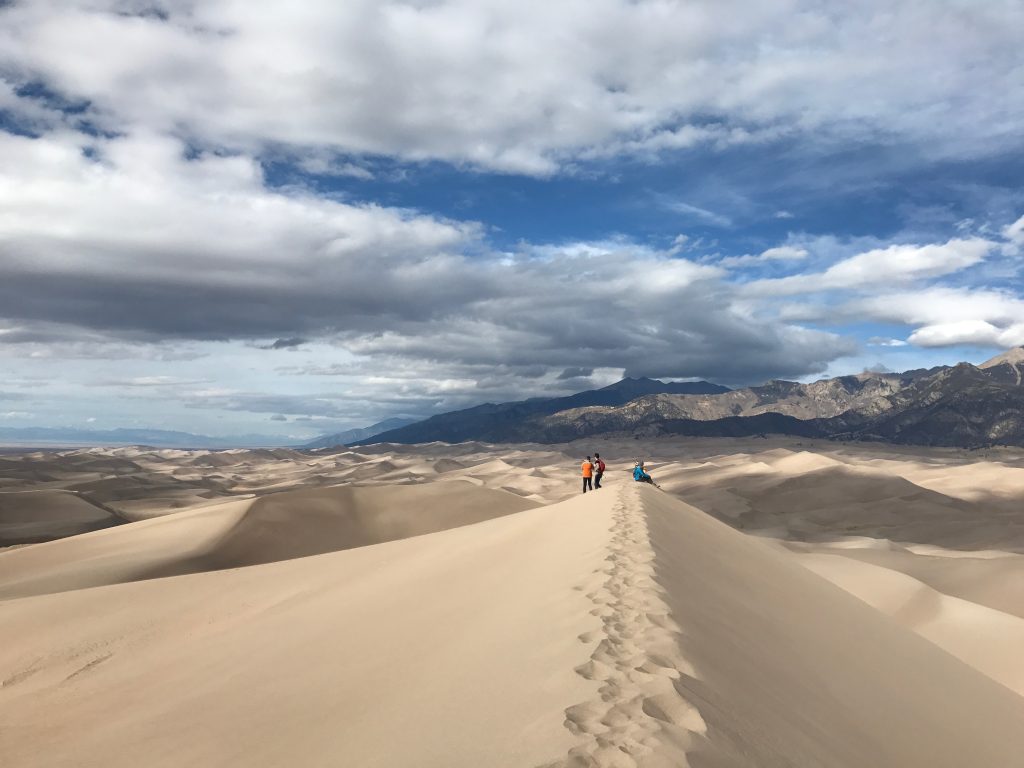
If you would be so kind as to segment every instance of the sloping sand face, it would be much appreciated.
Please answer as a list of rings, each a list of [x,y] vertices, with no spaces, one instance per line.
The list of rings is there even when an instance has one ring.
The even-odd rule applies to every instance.
[[[679,645],[696,673],[680,676],[675,685],[680,696],[695,705],[708,726],[690,754],[692,766],[911,766],[1015,765],[1023,745],[1024,699],[797,564],[767,543],[743,536],[694,509],[641,488],[657,556],[657,574],[668,606],[681,627]]]
[[[851,766],[1013,766],[1024,751],[1024,699],[795,561],[782,546],[745,535],[654,489],[609,478],[608,489],[553,505],[413,538],[285,561],[10,600],[0,603],[0,623],[11,640],[0,646],[0,752],[15,766],[327,766]]]
[[[438,531],[535,508],[536,503],[512,494],[460,482],[428,485],[359,487],[345,486],[289,491],[253,499],[224,502],[87,536],[75,537],[0,554],[0,600],[140,580],[261,564],[359,547]]]
[[[578,636],[599,626],[590,601],[572,585],[604,564],[612,497],[604,504],[582,499],[430,535],[285,562],[8,601],[0,605],[0,620],[14,642],[0,648],[0,719],[0,752],[17,766],[175,766],[188,765],[531,766],[565,755],[576,740],[564,725],[566,707],[593,694],[596,686],[573,670],[587,655]],[[51,631],[59,615],[65,631]]]
[[[121,524],[123,521],[109,511],[86,501],[74,493],[58,490],[34,490],[6,491],[0,490],[0,547],[39,542],[61,537],[72,536]]]

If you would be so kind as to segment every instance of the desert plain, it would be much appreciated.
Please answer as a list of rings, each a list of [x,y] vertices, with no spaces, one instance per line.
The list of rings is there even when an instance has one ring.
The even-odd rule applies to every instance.
[[[184,451],[132,448],[3,453],[0,458],[0,761],[7,766],[692,766],[1007,767],[1024,765],[1024,454],[1010,450],[965,451],[787,439],[665,439],[595,439],[566,445],[378,445],[318,452],[287,450]],[[609,463],[602,490],[580,494],[579,462],[596,449]],[[633,483],[630,472],[634,458],[643,457],[661,488]]]

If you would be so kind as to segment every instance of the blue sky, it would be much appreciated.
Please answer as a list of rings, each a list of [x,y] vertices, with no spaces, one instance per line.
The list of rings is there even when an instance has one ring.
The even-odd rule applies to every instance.
[[[1024,58],[1018,49],[1024,9],[1018,2],[878,2],[599,0],[302,3],[32,1],[0,4],[0,364],[0,426],[157,427],[220,435],[257,432],[298,439],[396,416],[422,416],[471,404],[577,391],[633,375],[709,379],[730,385],[985,359],[1024,341],[1024,186]]]

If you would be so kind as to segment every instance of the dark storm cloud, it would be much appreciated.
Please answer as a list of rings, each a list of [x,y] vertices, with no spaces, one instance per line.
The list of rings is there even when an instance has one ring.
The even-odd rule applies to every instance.
[[[556,377],[560,380],[590,377],[594,372],[593,368],[574,367],[576,368],[566,368]]]
[[[299,347],[307,342],[307,339],[299,337],[292,337],[288,338],[279,338],[272,343],[261,348],[270,350],[291,349]]]

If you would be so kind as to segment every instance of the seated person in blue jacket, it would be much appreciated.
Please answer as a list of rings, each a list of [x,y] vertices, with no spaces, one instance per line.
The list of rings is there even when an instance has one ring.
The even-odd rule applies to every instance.
[[[651,475],[646,472],[643,460],[637,460],[633,472],[633,477],[636,482],[644,482],[656,485]]]

